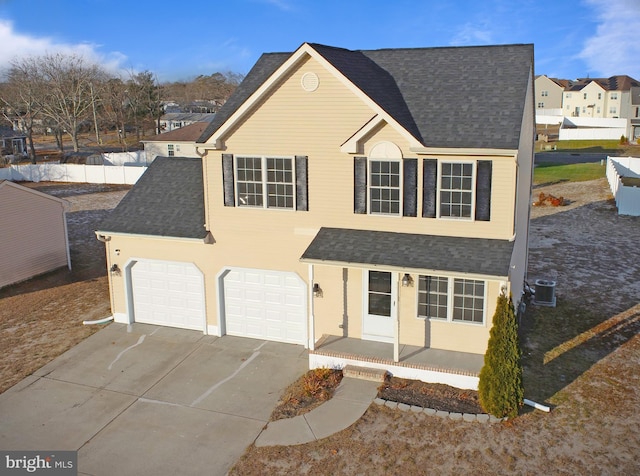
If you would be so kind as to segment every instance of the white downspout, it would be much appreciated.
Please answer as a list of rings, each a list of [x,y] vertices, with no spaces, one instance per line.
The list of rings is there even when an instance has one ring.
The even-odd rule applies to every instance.
[[[313,291],[314,281],[314,269],[313,264],[309,264],[308,267],[308,311],[309,316],[308,327],[308,333],[309,337],[308,342],[308,346],[309,350],[315,350],[315,328],[314,305],[314,295]]]

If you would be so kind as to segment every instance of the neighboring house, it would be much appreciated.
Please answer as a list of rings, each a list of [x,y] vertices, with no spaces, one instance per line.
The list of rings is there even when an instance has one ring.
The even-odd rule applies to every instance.
[[[631,100],[630,131],[629,137],[635,141],[640,140],[640,86],[638,87],[632,87],[630,92]]]
[[[0,223],[0,288],[64,266],[71,268],[66,221],[66,201],[9,181],[0,181]]]
[[[355,51],[305,43],[292,53],[264,53],[197,142],[202,159],[173,160],[159,156],[95,234],[106,243],[113,314],[116,322],[143,322],[198,330],[216,336],[226,334],[298,344],[309,349],[310,367],[355,365],[382,368],[400,376],[475,388],[486,348],[497,298],[501,292],[511,293],[518,305],[526,276],[534,133],[533,45],[519,45]],[[453,84],[469,85],[451,93]]]
[[[23,156],[27,154],[27,136],[21,132],[13,130],[11,127],[0,126],[0,156],[9,155]]]
[[[160,120],[160,129],[163,134],[197,122],[212,122],[216,114],[212,113],[167,113],[162,116]]]
[[[147,158],[147,163],[153,161],[157,156],[178,157],[200,157],[196,151],[196,141],[202,134],[209,124],[208,122],[197,122],[169,132],[163,133],[141,141],[143,143]]]
[[[562,108],[564,86],[563,81],[555,78],[550,78],[545,75],[540,75],[535,78],[535,103],[538,110],[543,109],[547,111],[551,110],[559,112]]]

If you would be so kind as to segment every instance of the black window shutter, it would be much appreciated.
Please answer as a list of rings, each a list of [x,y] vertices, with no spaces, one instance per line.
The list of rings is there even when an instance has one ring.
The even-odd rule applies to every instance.
[[[488,160],[480,160],[477,164],[476,197],[476,202],[475,219],[479,221],[490,221],[491,197],[492,167],[492,161]]]
[[[437,159],[423,159],[423,199],[422,216],[426,218],[436,218],[437,190]]]
[[[417,217],[417,168],[418,160],[414,158],[403,159],[403,216],[413,217]]]
[[[354,213],[359,214],[366,214],[367,210],[367,157],[354,157]]]
[[[224,205],[232,207],[235,206],[234,181],[234,173],[233,154],[222,154],[223,189],[224,197]]]
[[[308,156],[295,156],[296,193],[296,210],[303,211],[308,211]]]

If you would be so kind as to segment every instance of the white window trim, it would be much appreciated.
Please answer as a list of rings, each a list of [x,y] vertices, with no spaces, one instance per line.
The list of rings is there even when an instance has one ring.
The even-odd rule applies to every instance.
[[[403,162],[401,159],[385,158],[367,157],[367,214],[373,216],[396,217],[403,217],[404,177]],[[372,212],[371,200],[371,161],[382,162],[397,162],[399,165],[399,213],[392,213]]]
[[[442,220],[469,221],[475,221],[475,216],[477,169],[477,161],[469,160],[446,160],[444,161],[438,160],[437,182],[436,193],[436,204],[437,218]],[[471,204],[471,212],[470,217],[463,217],[441,216],[441,203],[442,165],[446,163],[449,164],[472,164]]]
[[[296,180],[295,157],[286,155],[270,156],[265,156],[257,154],[237,154],[234,163],[234,183],[235,207],[242,209],[264,209],[282,211],[295,211],[297,206]],[[267,159],[287,159],[291,161],[292,180],[291,184],[293,188],[292,191],[293,202],[292,207],[269,207],[268,202]],[[261,159],[261,169],[263,202],[262,206],[244,205],[240,205],[238,189],[238,159],[242,158],[257,158]]]
[[[486,280],[457,276],[445,276],[434,274],[425,275],[421,274],[418,274],[418,281],[420,276],[429,276],[443,278],[447,279],[447,319],[423,316],[419,315],[419,303],[420,293],[418,283],[415,287],[416,291],[415,292],[416,297],[415,302],[415,314],[417,319],[425,321],[427,320],[437,322],[448,323],[458,325],[467,325],[477,327],[487,327],[487,300],[488,286],[489,282]],[[484,283],[483,306],[483,322],[473,322],[453,319],[454,279],[463,279],[467,280],[480,281]]]

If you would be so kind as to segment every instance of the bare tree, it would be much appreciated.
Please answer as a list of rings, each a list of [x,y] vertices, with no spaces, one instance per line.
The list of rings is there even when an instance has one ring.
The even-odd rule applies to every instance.
[[[42,95],[41,82],[37,65],[31,58],[19,60],[14,60],[6,74],[5,83],[0,94],[0,101],[4,118],[13,124],[17,122],[19,127],[27,136],[30,158],[32,163],[36,163],[36,153],[33,138],[35,123],[40,119],[42,107],[39,100]]]
[[[123,146],[124,151],[126,148],[126,123],[128,115],[128,85],[119,78],[115,77],[107,80],[102,86],[100,93],[102,106],[100,112],[103,120],[109,125],[114,127],[119,131],[118,136],[119,143]]]
[[[49,118],[68,134],[72,141],[74,153],[79,150],[78,133],[82,121],[88,118],[95,104],[95,97],[92,93],[92,85],[103,82],[107,76],[100,66],[89,63],[78,55],[48,54],[34,59],[37,63],[41,76],[41,89],[43,93],[40,98],[43,115]]]

